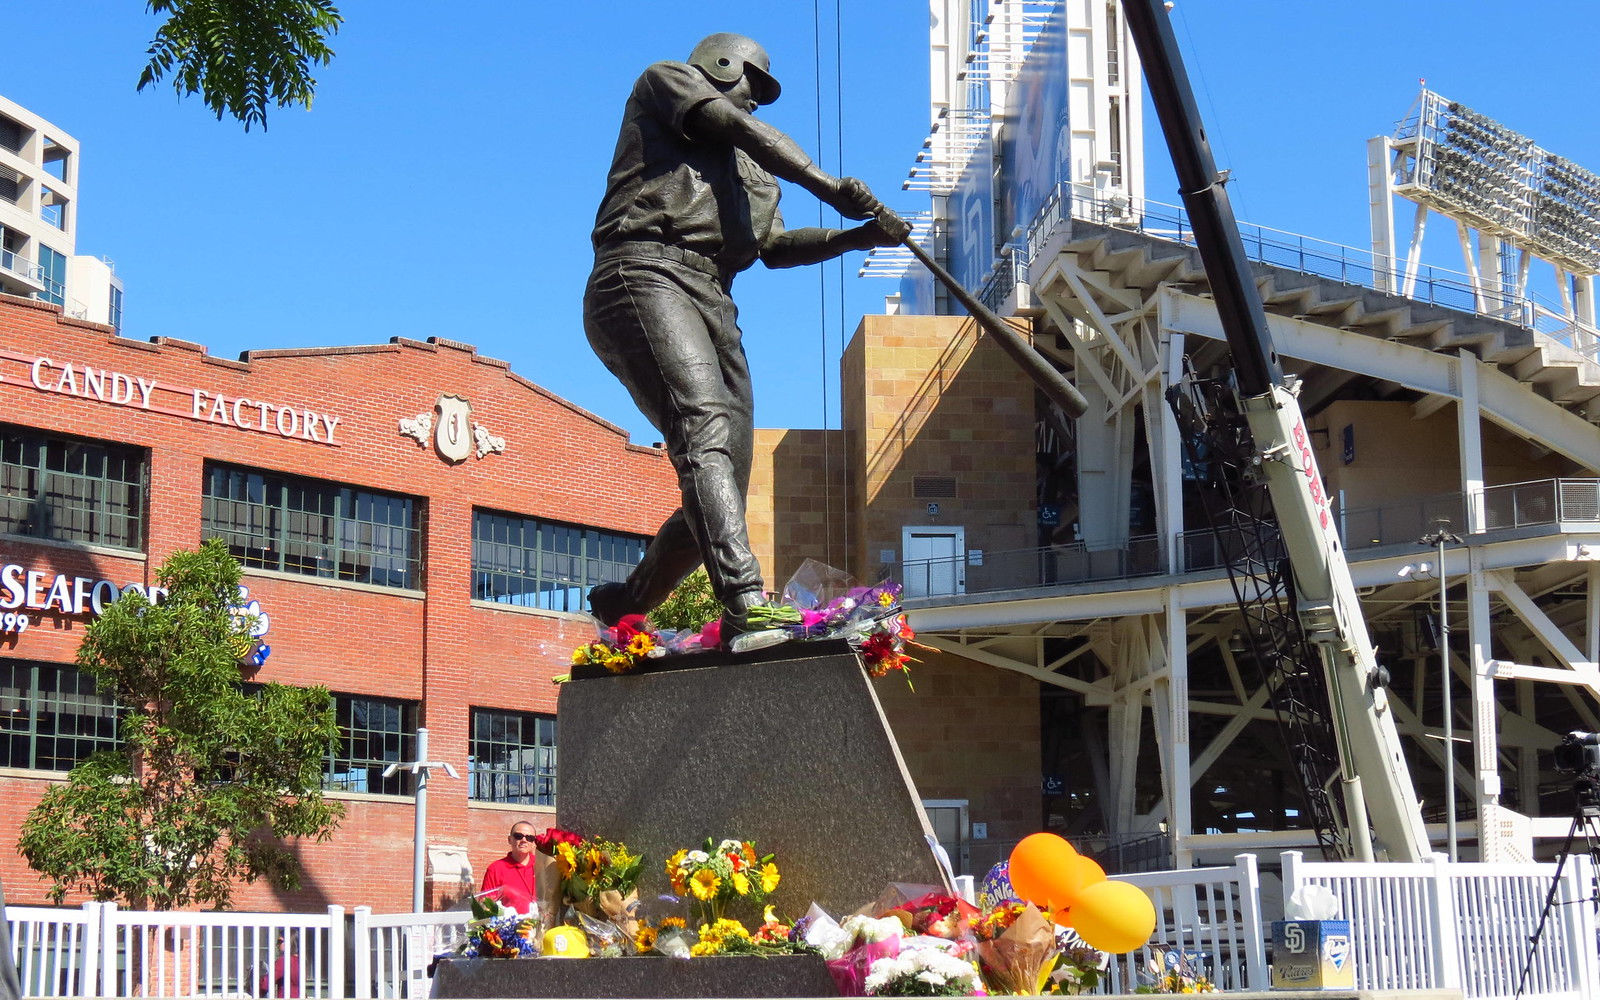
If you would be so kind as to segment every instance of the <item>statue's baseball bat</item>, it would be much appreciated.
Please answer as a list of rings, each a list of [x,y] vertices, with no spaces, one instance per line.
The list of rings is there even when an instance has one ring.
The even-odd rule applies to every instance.
[[[908,235],[901,242],[944,286],[1049,399],[1062,409],[1069,418],[1077,418],[1087,411],[1088,404],[1082,394],[1040,353],[1007,323],[973,296]]]

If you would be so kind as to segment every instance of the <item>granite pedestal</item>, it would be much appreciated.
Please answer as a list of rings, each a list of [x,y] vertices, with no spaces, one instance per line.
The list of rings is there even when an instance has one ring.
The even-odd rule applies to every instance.
[[[578,676],[561,687],[558,706],[561,745],[557,782],[558,826],[623,842],[646,854],[639,894],[643,900],[671,891],[662,863],[677,848],[699,849],[707,837],[753,838],[760,853],[774,852],[783,879],[772,900],[781,916],[796,919],[814,902],[839,915],[873,901],[889,881],[949,887],[933,852],[931,831],[869,678],[845,642],[795,643],[740,657],[679,656],[651,662],[658,668],[620,676]]]
[[[833,997],[837,994],[824,960],[817,956],[721,956],[684,961],[660,957],[638,957],[603,959],[445,959],[438,962],[431,995],[439,1000],[482,1000],[486,998],[641,998],[645,1000],[671,1000],[675,998],[792,997]]]

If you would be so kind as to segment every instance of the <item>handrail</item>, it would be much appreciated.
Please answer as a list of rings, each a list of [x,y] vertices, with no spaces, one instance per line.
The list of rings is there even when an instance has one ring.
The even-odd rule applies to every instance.
[[[1168,560],[1158,535],[1132,536],[1124,547],[1093,547],[1084,541],[1009,550],[983,550],[979,558],[970,553],[935,559],[903,560],[898,567],[884,567],[904,583],[908,599],[1052,588],[1080,583],[1133,579],[1166,573],[1172,565],[1181,573],[1215,570],[1224,566],[1224,554],[1211,528],[1183,530],[1176,537],[1177,559]],[[1472,493],[1458,492],[1409,498],[1388,504],[1333,510],[1347,552],[1414,542],[1446,518],[1460,532],[1477,522],[1487,531],[1600,523],[1600,479],[1561,478],[1496,485]]]
[[[1562,313],[1560,305],[1532,292],[1519,296],[1497,291],[1487,295],[1468,273],[1422,264],[1409,277],[1392,265],[1380,265],[1370,251],[1242,221],[1238,224],[1246,254],[1251,260],[1388,293],[1388,282],[1407,278],[1412,288],[1410,299],[1509,322],[1544,335],[1592,361],[1600,361],[1600,331]],[[1119,193],[1098,192],[1086,185],[1059,184],[1036,213],[1009,273],[1000,267],[984,290],[984,301],[1003,302],[1017,283],[1030,281],[1029,268],[1061,222],[1067,217],[1146,234],[1194,247],[1193,231],[1183,207]]]

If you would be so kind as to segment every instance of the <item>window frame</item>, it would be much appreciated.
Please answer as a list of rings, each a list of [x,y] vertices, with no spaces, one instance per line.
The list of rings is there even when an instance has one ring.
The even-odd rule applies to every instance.
[[[477,706],[470,706],[469,714],[468,801],[555,808],[556,803],[556,782],[559,740],[558,717],[553,714]],[[509,750],[508,757],[533,752],[534,766],[517,769],[494,766],[484,761],[486,747]],[[487,728],[498,721],[502,724],[516,722],[518,730],[517,739],[495,738],[495,734],[480,731],[480,722]],[[532,740],[527,739],[530,728],[534,734]]]
[[[148,449],[122,443],[42,431],[10,424],[0,424],[0,533],[29,538],[103,546],[144,553],[147,543],[150,461]],[[19,502],[24,510],[43,510],[53,515],[44,532],[27,528],[34,516],[12,517],[11,506]],[[110,507],[112,495],[126,490],[120,509]],[[75,521],[81,516],[88,524],[62,529],[60,520]],[[102,470],[96,475],[87,471],[90,463],[98,461]],[[111,468],[120,463],[123,478],[112,478]],[[127,478],[131,466],[134,478]]]
[[[421,589],[424,499],[415,496],[217,461],[207,461],[203,468],[201,525],[203,538],[221,537],[243,567],[399,589]],[[380,518],[398,508],[399,517]]]
[[[392,763],[409,764],[416,759],[416,732],[420,711],[420,702],[371,695],[333,692],[334,709],[339,731],[339,745],[324,758],[323,787],[325,791],[402,797],[413,794],[409,771],[400,771],[390,778],[382,778],[382,771]],[[380,756],[355,755],[354,712],[357,701],[398,714],[397,728],[378,728],[369,726],[361,731],[365,734],[377,734],[384,743],[392,738],[397,749],[391,753],[385,745]],[[340,764],[349,765],[346,770],[340,771]],[[363,740],[371,740],[371,735],[365,735]]]
[[[582,613],[587,591],[597,584],[623,581],[642,558],[650,537],[479,507],[473,507],[470,593],[474,600],[561,612]]]
[[[125,709],[98,690],[99,685],[91,675],[69,664],[36,660],[7,658],[0,662],[0,671],[12,671],[9,678],[0,673],[0,706],[15,698],[24,714],[21,727],[0,729],[0,745],[4,746],[0,766],[58,773],[67,773],[97,752],[122,750],[124,744],[119,728]],[[53,724],[54,732],[41,733],[41,722],[47,714],[53,721],[65,718],[109,719],[110,735],[59,732],[59,724]],[[10,756],[10,745],[20,738],[26,747],[25,759],[20,762]],[[54,686],[47,689],[40,681],[45,671],[54,672]],[[40,745],[49,740],[58,752],[41,757]],[[27,682],[8,687],[5,682],[27,672]],[[62,707],[102,710],[71,713],[60,711]],[[59,747],[81,744],[74,753],[61,753]],[[17,719],[16,713],[0,709],[0,718]],[[56,706],[55,711],[46,711],[45,706]]]

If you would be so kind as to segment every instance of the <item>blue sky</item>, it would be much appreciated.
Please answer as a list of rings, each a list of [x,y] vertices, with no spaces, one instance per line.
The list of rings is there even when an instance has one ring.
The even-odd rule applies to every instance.
[[[229,358],[247,349],[381,342],[394,335],[459,339],[651,443],[657,436],[587,349],[578,306],[590,259],[588,238],[625,96],[637,71],[656,58],[682,58],[702,34],[734,29],[764,41],[785,94],[762,115],[790,133],[827,168],[857,174],[900,211],[925,209],[926,198],[899,188],[928,128],[926,0],[822,0],[820,46],[813,4],[799,0],[705,0],[692,4],[613,0],[587,3],[347,1],[334,64],[321,70],[315,110],[273,112],[266,133],[215,120],[195,98],[179,102],[169,89],[133,92],[156,21],[137,0],[34,0],[10,4],[0,92],[54,122],[83,142],[78,251],[112,258],[127,286],[126,334],[192,339]],[[1418,79],[1593,170],[1600,170],[1592,9],[1574,2],[1473,3],[1271,0],[1179,0],[1173,16],[1220,165],[1234,171],[1233,199],[1240,219],[1362,247],[1368,241],[1364,140],[1391,129],[1416,97]],[[856,278],[859,253],[841,266],[744,274],[736,285],[762,426],[837,426],[837,352],[863,312],[878,311],[893,282]],[[1147,196],[1177,202],[1164,147],[1147,114]],[[816,201],[791,187],[784,208],[791,227],[819,221]],[[1459,267],[1448,233],[1434,229],[1429,259]]]

